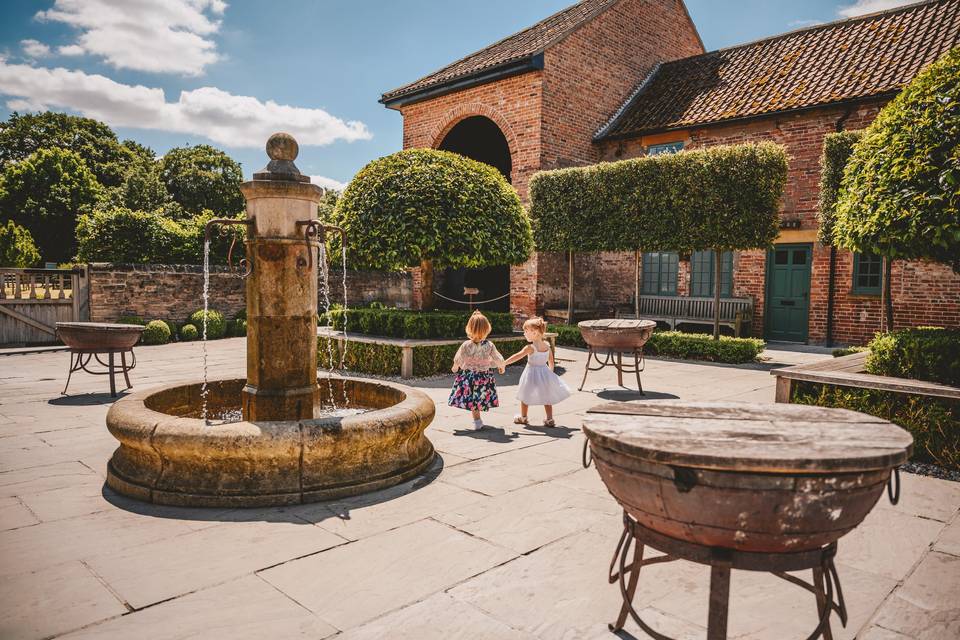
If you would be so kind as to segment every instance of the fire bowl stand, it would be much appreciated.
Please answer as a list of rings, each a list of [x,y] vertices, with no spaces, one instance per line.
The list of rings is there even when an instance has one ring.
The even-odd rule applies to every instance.
[[[848,616],[834,561],[838,545],[834,542],[819,549],[788,553],[770,553],[746,552],[716,547],[710,547],[668,537],[644,527],[625,512],[623,516],[624,529],[611,561],[608,579],[611,584],[619,581],[623,602],[618,618],[609,628],[614,633],[623,628],[628,615],[648,634],[657,640],[673,640],[653,630],[639,615],[632,604],[642,567],[681,559],[711,566],[707,640],[726,640],[727,630],[731,569],[769,572],[814,594],[819,616],[818,624],[806,640],[821,638],[832,640],[829,617],[835,610],[845,628]],[[809,583],[787,573],[812,568],[813,582]],[[667,555],[643,559],[645,545],[660,551]],[[633,546],[632,561],[628,562]]]
[[[601,360],[597,350],[590,346],[588,352],[583,378],[579,390],[583,389],[589,372],[602,370],[608,366],[616,367],[619,386],[623,387],[623,374],[635,373],[639,394],[644,395],[640,378],[640,374],[644,369],[645,364],[642,347],[626,352],[614,349],[606,349],[605,359]],[[628,362],[624,365],[623,358],[624,353],[633,358],[633,363]],[[596,362],[597,366],[591,366],[592,361]]]

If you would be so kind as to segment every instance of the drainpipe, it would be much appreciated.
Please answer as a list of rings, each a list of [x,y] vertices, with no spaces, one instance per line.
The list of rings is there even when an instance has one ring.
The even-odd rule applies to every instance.
[[[835,269],[837,254],[836,248],[831,241],[830,247],[830,251],[828,281],[828,292],[826,330],[826,347],[833,347],[833,328],[834,302],[836,283]],[[842,115],[835,124],[835,131],[839,132],[843,131],[846,120],[852,115],[852,106],[848,106]]]

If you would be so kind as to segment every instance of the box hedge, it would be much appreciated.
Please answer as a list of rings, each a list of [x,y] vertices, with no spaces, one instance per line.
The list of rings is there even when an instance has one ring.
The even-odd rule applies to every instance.
[[[351,332],[397,338],[422,339],[466,339],[465,328],[471,312],[443,311],[429,311],[425,312],[393,309],[367,308],[357,309],[333,309],[320,319],[322,325],[328,320],[334,329],[340,331],[344,329],[344,318],[346,318],[347,330]],[[510,334],[513,329],[513,317],[510,313],[498,312],[484,312],[493,327],[492,336]]]
[[[170,339],[171,334],[170,329],[164,321],[160,320],[153,320],[146,325],[141,337],[141,342],[146,345],[155,345],[166,344]]]
[[[919,327],[878,334],[869,344],[870,352],[866,360],[866,369],[871,374],[916,379],[960,387],[960,330],[934,327]]]
[[[908,430],[914,438],[913,460],[936,464],[945,468],[960,471],[960,401],[885,391],[798,382],[794,386],[791,396],[791,403],[843,408],[861,412],[888,420]]]
[[[681,359],[700,360],[732,364],[741,364],[755,361],[765,347],[764,341],[756,338],[735,338],[722,335],[719,340],[714,340],[712,336],[705,334],[689,334],[676,331],[655,331],[645,346],[646,355]],[[558,333],[557,345],[585,348],[587,347],[579,329],[575,326],[557,325],[549,325],[549,330]]]

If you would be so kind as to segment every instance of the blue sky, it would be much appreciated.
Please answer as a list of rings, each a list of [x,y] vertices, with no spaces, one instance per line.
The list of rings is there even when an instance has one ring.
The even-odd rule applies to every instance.
[[[6,0],[0,31],[0,118],[6,118],[12,110],[27,111],[44,108],[81,114],[107,121],[121,136],[149,145],[160,154],[183,144],[212,143],[240,161],[247,176],[266,163],[262,144],[272,130],[289,130],[302,143],[298,166],[305,173],[343,183],[368,161],[401,148],[401,115],[378,104],[380,93],[411,81],[569,5],[573,0],[284,0],[280,3],[245,0]],[[685,0],[708,51],[819,23],[908,3],[901,0]]]

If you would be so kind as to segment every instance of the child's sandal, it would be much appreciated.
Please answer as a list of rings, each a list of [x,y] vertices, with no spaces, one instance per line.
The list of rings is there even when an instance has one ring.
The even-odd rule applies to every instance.
[[[556,426],[555,422],[552,418],[548,418],[543,421],[543,426],[547,428],[552,428]]]
[[[523,425],[528,425],[528,418],[524,416],[520,415],[516,415],[513,420],[514,424]]]

